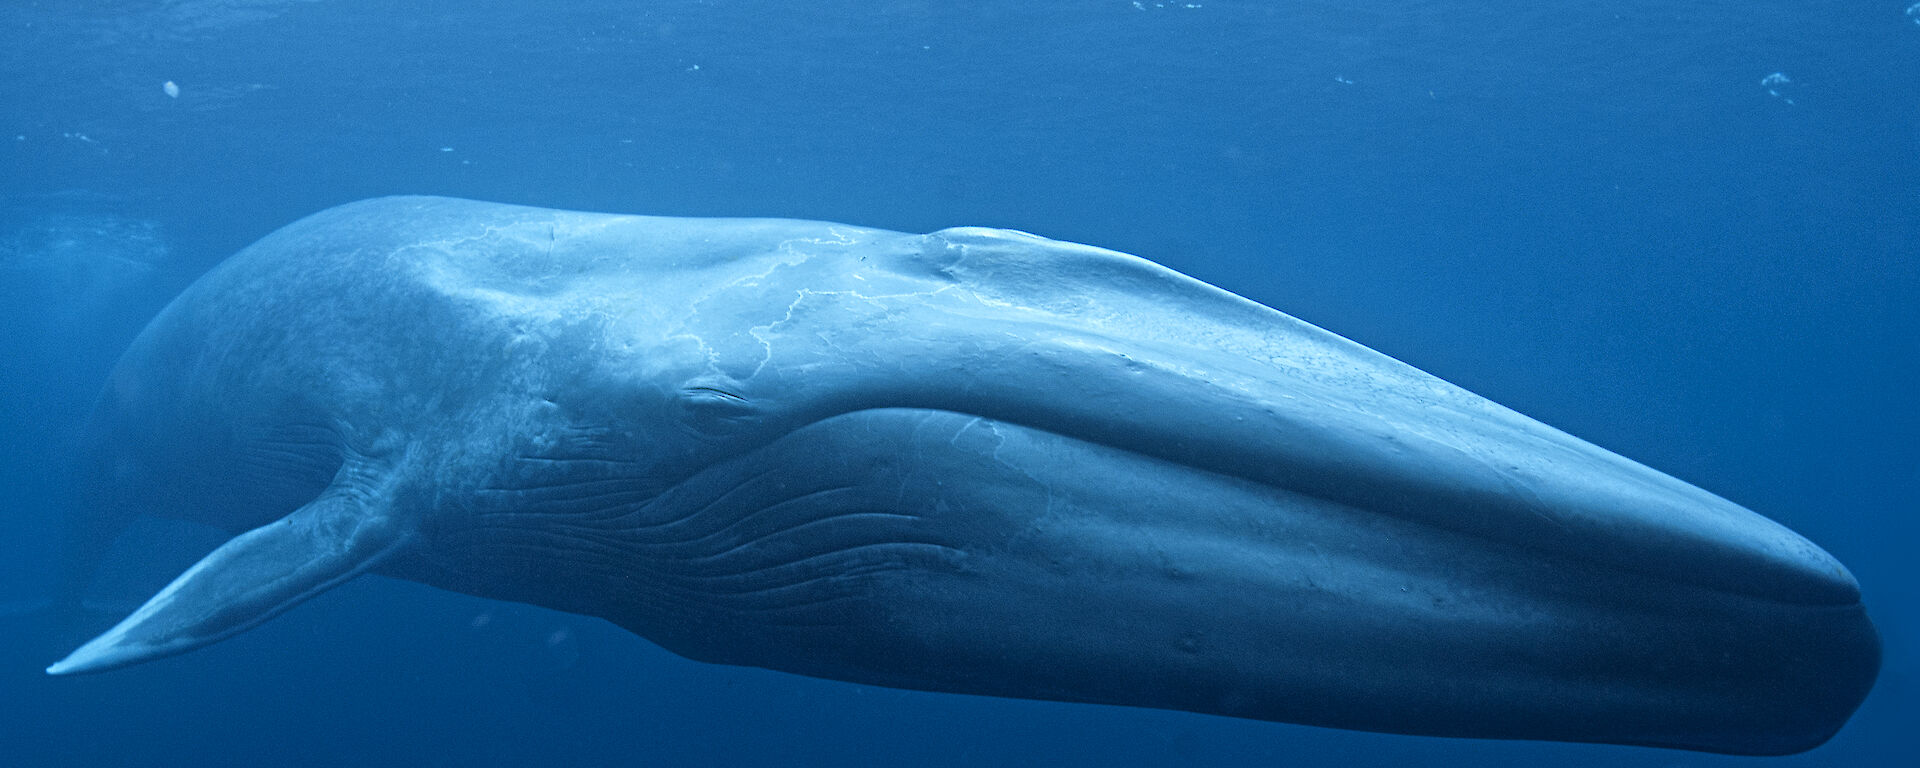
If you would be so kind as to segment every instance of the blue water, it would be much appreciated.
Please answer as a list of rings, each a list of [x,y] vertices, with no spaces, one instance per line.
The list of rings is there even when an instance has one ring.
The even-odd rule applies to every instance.
[[[1778,765],[1914,765],[1920,568],[1920,405],[1920,9],[1895,1],[1496,3],[1068,0],[1024,3],[431,0],[12,2],[0,6],[0,501],[0,761],[8,765],[1537,765],[1711,765],[1762,762],[1649,749],[1393,737],[1153,711],[902,692],[687,662],[602,622],[368,577],[331,592],[251,632],[192,654],[105,675],[53,680],[39,671],[220,540],[203,530],[156,524],[139,531],[106,574],[102,611],[76,616],[40,606],[54,589],[60,451],[119,350],[169,296],[233,250],[302,215],[361,197],[414,192],[623,213],[810,217],[914,231],[964,224],[1006,226],[1138,253],[1299,316],[1782,521],[1834,553],[1858,575],[1887,650],[1875,693],[1831,744]]]

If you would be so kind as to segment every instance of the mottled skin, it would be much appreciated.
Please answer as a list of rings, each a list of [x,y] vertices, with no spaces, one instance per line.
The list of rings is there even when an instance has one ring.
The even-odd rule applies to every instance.
[[[1740,753],[1786,753],[1815,747],[1841,726],[1873,682],[1880,650],[1851,575],[1819,548],[1760,516],[1289,317],[1131,256],[999,230],[957,229],[920,236],[805,221],[676,219],[575,213],[434,198],[386,198],[334,208],[276,232],[202,278],[153,322],[120,363],[95,418],[89,504],[104,520],[153,511],[246,531],[51,672],[100,670],[194,648],[250,627],[334,584],[368,570],[463,592],[604,617],[690,658],[908,688],[1135,705],[1400,733],[1632,743]]]

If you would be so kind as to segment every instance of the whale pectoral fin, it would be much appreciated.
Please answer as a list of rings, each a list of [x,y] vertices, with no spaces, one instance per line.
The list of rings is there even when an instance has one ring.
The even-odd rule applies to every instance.
[[[351,494],[330,492],[279,520],[233,538],[194,565],[118,624],[46,669],[47,674],[59,675],[103,671],[189,651],[250,629],[297,604],[369,569],[403,542],[403,537],[385,512],[368,509]]]

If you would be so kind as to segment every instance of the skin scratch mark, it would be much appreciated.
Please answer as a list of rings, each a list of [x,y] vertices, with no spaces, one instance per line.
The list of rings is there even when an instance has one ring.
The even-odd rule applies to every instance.
[[[983,417],[975,416],[960,427],[948,441],[949,445],[957,448],[960,437],[970,429],[983,422]]]
[[[847,297],[870,304],[879,309],[887,309],[887,302],[923,299],[943,294],[956,287],[952,285],[942,285],[934,290],[888,294],[866,295],[854,290],[816,290],[808,288],[797,289],[795,297],[787,306],[781,317],[770,322],[749,328],[747,333],[760,343],[763,351],[761,359],[746,377],[750,379],[758,376],[773,357],[773,337],[779,327],[792,321],[796,310],[811,297]]]
[[[789,303],[782,317],[770,323],[749,328],[748,334],[760,342],[764,350],[764,355],[754,369],[746,378],[751,379],[758,377],[774,354],[771,339],[764,334],[772,332],[774,328],[791,320],[796,309],[812,292],[807,289],[800,289],[793,301]]]

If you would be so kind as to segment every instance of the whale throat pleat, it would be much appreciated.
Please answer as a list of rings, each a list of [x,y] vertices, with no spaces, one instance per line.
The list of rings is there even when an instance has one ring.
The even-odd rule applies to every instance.
[[[552,608],[628,620],[631,615],[703,616],[710,621],[750,620],[778,624],[831,625],[847,619],[834,605],[863,594],[861,579],[880,573],[924,566],[954,555],[953,544],[925,521],[925,509],[895,497],[892,489],[869,486],[872,467],[855,462],[811,461],[807,471],[769,471],[812,453],[818,444],[802,435],[709,467],[662,489],[654,478],[620,477],[621,467],[554,464],[552,473],[520,487],[491,487],[482,494],[471,525],[434,534],[434,551],[447,554],[445,576],[427,581],[454,590],[499,596],[502,592]],[[512,590],[546,580],[599,584],[598,589],[538,589],[524,596]],[[515,573],[514,584],[492,583],[488,573]],[[455,563],[489,563],[486,573],[459,568]]]

